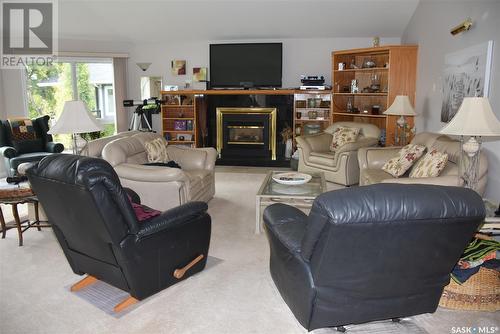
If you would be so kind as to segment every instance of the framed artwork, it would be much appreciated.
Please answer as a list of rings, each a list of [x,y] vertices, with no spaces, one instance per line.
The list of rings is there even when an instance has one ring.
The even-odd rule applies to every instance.
[[[207,80],[207,68],[205,67],[194,67],[193,70],[193,81],[196,82],[206,82]]]
[[[186,61],[184,60],[172,60],[171,63],[171,71],[172,75],[185,75],[186,73]]]
[[[186,129],[186,121],[184,120],[175,120],[174,123],[174,130],[177,131],[185,131]]]
[[[443,76],[443,97],[441,113],[441,122],[448,122],[454,117],[465,97],[483,96],[488,98],[491,70],[493,46],[493,40],[445,55],[445,66]]]

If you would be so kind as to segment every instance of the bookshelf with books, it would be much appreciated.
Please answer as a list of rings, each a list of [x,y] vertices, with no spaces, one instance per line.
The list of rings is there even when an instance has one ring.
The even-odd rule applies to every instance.
[[[162,133],[169,144],[179,145],[183,145],[191,147],[197,147],[197,115],[196,108],[196,100],[194,94],[187,94],[183,92],[170,92],[162,91],[163,98],[162,111]]]

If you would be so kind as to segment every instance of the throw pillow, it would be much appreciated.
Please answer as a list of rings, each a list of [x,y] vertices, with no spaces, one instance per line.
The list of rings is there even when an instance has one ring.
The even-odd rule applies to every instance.
[[[437,177],[442,171],[445,167],[448,160],[448,154],[440,152],[435,149],[431,150],[433,151],[427,153],[423,158],[418,161],[412,169],[410,175],[408,175],[412,178],[431,177]]]
[[[167,151],[167,147],[168,143],[162,136],[151,141],[143,143],[145,147],[147,154],[147,158],[149,163],[165,163],[169,161]]]
[[[161,214],[161,212],[157,210],[151,208],[147,206],[135,203],[130,196],[130,195],[126,194],[137,218],[138,222],[142,222],[149,219],[157,216]]]
[[[37,152],[44,152],[44,143],[42,138],[37,135],[35,127],[32,120],[28,119],[9,119],[7,122],[10,131],[7,131],[8,140],[11,144],[16,150],[18,154],[21,154]]]
[[[355,128],[339,127],[333,132],[332,137],[332,141],[330,145],[330,151],[335,152],[344,145],[355,142],[360,132],[360,128]]]
[[[13,141],[19,141],[32,140],[36,139],[36,132],[33,123],[30,119],[9,119],[9,123],[11,128],[12,138]]]
[[[426,148],[421,145],[410,144],[405,146],[400,150],[396,156],[390,159],[383,165],[382,170],[390,174],[395,177],[399,177],[403,175],[422,155]]]

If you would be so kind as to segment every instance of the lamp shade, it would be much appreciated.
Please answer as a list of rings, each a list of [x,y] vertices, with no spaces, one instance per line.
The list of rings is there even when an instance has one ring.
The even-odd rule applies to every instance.
[[[387,115],[408,116],[415,116],[416,114],[413,107],[412,106],[408,96],[404,95],[399,95],[397,96],[396,96],[394,101],[391,105],[383,114]]]
[[[93,132],[102,130],[103,128],[97,121],[95,117],[88,111],[83,101],[77,100],[73,101],[66,101],[62,112],[56,123],[48,132],[50,134],[75,134]]]
[[[483,97],[465,97],[459,109],[453,118],[445,127],[440,130],[440,133],[451,135],[464,136],[500,136],[500,123],[494,114],[487,98]]]

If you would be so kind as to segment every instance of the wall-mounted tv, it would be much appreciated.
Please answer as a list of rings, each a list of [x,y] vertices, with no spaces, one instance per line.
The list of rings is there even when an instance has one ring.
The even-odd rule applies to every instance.
[[[282,43],[247,43],[243,44],[210,44],[210,87],[215,88],[260,87],[281,87],[282,83]]]

